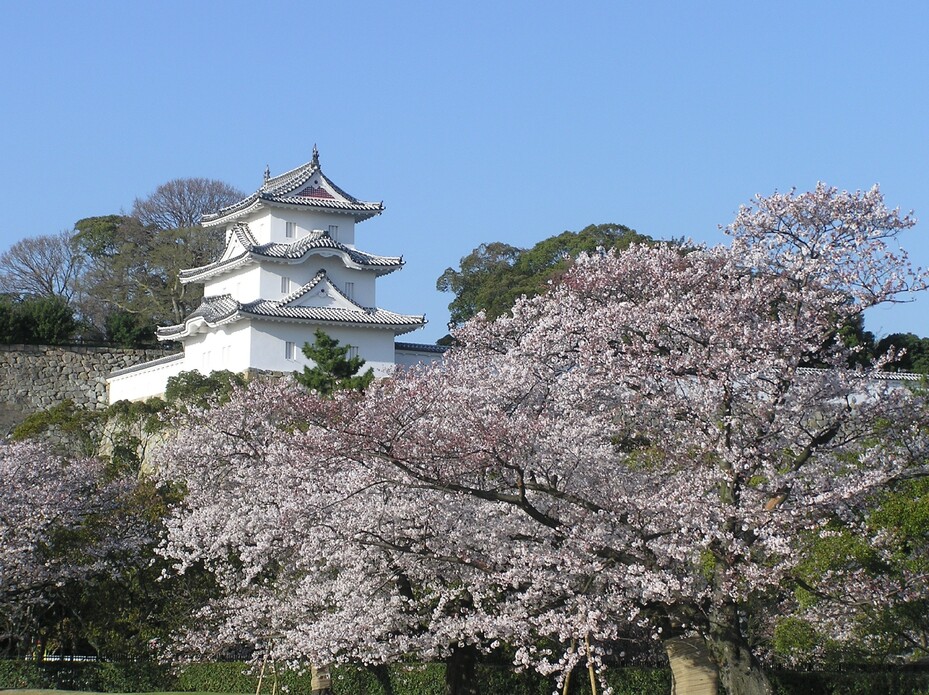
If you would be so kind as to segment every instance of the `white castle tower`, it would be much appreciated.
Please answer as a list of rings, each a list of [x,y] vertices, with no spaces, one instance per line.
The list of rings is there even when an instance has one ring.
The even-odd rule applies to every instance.
[[[303,344],[311,341],[319,328],[360,355],[379,377],[389,374],[396,364],[407,365],[440,357],[440,347],[395,342],[396,337],[424,326],[424,316],[398,314],[376,306],[376,280],[403,267],[402,257],[378,256],[355,248],[356,225],[383,212],[384,204],[359,200],[345,192],[323,174],[315,146],[311,162],[273,178],[266,170],[264,183],[255,193],[202,219],[203,226],[225,230],[225,249],[219,259],[205,266],[180,271],[181,282],[204,284],[204,301],[182,323],[157,329],[158,340],[181,342],[184,352],[116,372],[108,378],[110,403],[122,399],[138,400],[163,393],[168,378],[183,371],[291,372],[312,364],[302,353]]]

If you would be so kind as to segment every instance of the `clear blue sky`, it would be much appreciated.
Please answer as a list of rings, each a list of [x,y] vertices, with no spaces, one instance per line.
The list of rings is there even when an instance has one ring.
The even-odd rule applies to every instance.
[[[521,246],[592,223],[619,222],[658,238],[683,236],[715,244],[738,207],[757,193],[811,188],[820,180],[847,190],[880,183],[887,201],[925,219],[904,241],[917,263],[929,266],[929,2],[490,2],[185,2],[4,1],[0,26],[0,188],[5,198],[0,250],[22,237],[58,232],[83,217],[118,212],[172,178],[198,176],[222,179],[251,193],[259,186],[266,163],[275,174],[308,161],[316,142],[326,174],[358,198],[386,201],[386,213],[358,227],[358,246],[373,252],[404,255],[408,267],[380,281],[379,305],[397,311],[427,314],[430,325],[407,339],[430,342],[444,334],[450,296],[435,292],[435,278],[481,242],[499,240]],[[907,330],[929,336],[929,296],[869,317],[868,327],[879,334]]]

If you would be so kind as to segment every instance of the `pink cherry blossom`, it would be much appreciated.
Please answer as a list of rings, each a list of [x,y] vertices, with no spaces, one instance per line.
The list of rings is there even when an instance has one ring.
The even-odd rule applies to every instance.
[[[90,458],[65,459],[41,444],[28,443],[0,443],[0,601],[0,614],[11,620],[21,619],[37,603],[47,602],[59,588],[73,582],[83,581],[94,575],[113,571],[113,557],[140,547],[151,540],[144,525],[117,516],[136,481],[107,472],[103,463]]]
[[[894,237],[914,222],[885,208],[878,190],[848,194],[822,185],[809,193],[770,196],[738,212],[729,247],[634,246],[624,253],[584,256],[549,294],[518,302],[511,315],[489,322],[478,316],[455,333],[458,343],[441,365],[410,371],[376,383],[362,396],[347,393],[325,402],[285,381],[255,383],[217,410],[195,413],[160,456],[162,476],[186,480],[188,496],[171,520],[163,550],[183,568],[200,561],[215,571],[225,590],[186,639],[188,646],[250,644],[277,658],[384,662],[410,654],[430,660],[467,645],[514,644],[518,663],[556,673],[588,658],[600,667],[602,649],[632,629],[648,628],[657,639],[696,633],[710,644],[729,692],[770,692],[745,633],[744,613],[783,591],[797,562],[798,537],[860,506],[888,481],[925,465],[924,398],[871,372],[851,369],[837,330],[867,308],[926,287],[926,273],[910,268]]]

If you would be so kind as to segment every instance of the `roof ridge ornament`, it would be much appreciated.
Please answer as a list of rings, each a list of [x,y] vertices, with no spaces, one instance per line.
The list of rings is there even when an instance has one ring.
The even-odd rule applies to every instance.
[[[264,182],[267,183],[270,179],[271,178],[269,165],[266,164],[266,168],[264,172]]]
[[[313,151],[312,156],[312,164],[316,169],[320,169],[318,146],[314,143]]]

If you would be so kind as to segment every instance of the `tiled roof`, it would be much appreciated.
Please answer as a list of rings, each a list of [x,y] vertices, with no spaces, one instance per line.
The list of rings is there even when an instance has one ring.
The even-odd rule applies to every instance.
[[[423,317],[403,315],[377,308],[370,308],[360,312],[349,309],[298,306],[294,307],[279,307],[275,301],[260,300],[241,307],[242,312],[272,318],[290,319],[388,326],[405,327],[404,333],[420,327],[425,323]]]
[[[324,231],[308,235],[292,243],[275,243],[257,244],[246,223],[238,222],[233,227],[233,231],[244,248],[243,252],[233,257],[196,268],[182,270],[179,274],[179,279],[184,283],[199,281],[222,272],[227,272],[251,262],[262,260],[299,261],[316,250],[326,249],[340,252],[346,260],[359,267],[376,270],[378,276],[387,274],[401,267],[404,263],[402,257],[384,257],[360,251],[346,246],[334,240]]]
[[[257,240],[251,232],[249,226],[245,223],[240,222],[233,225],[232,230],[235,235],[242,246],[246,248],[255,247],[259,245]]]
[[[868,370],[870,371],[862,371],[859,376],[864,379],[880,381],[921,381],[927,375],[917,373],[905,372],[891,372]],[[817,374],[825,371],[821,368],[809,367],[800,367],[797,372],[808,374]]]
[[[260,299],[245,303],[238,302],[228,294],[204,298],[200,306],[180,324],[158,328],[157,337],[161,340],[175,340],[192,334],[198,324],[203,323],[211,327],[248,318],[260,318],[272,320],[346,324],[357,326],[373,326],[389,329],[398,335],[420,328],[425,322],[424,316],[398,314],[384,309],[363,307],[353,303],[335,285],[331,286],[351,307],[328,307],[294,306],[294,302],[327,279],[325,271],[320,271],[313,280],[289,295],[279,300]]]
[[[157,366],[169,364],[181,359],[184,357],[184,352],[179,352],[127,367],[116,370],[110,373],[107,378],[110,378],[124,375],[151,368]]]
[[[398,267],[403,264],[402,257],[384,257],[360,251],[356,249],[350,248],[331,238],[327,232],[322,231],[303,237],[294,243],[270,243],[252,247],[251,251],[256,254],[271,258],[301,259],[308,251],[319,249],[331,249],[340,251],[347,254],[357,265],[393,267]]]
[[[359,222],[379,214],[384,210],[383,202],[360,201],[337,186],[323,174],[319,164],[318,153],[314,147],[314,156],[310,162],[275,177],[268,176],[261,187],[251,195],[214,213],[203,216],[201,222],[208,226],[224,223],[253,209],[262,203],[303,206],[350,214]]]
[[[395,342],[395,350],[421,352],[441,354],[445,353],[448,349],[448,346],[432,344],[425,344],[401,342]]]

